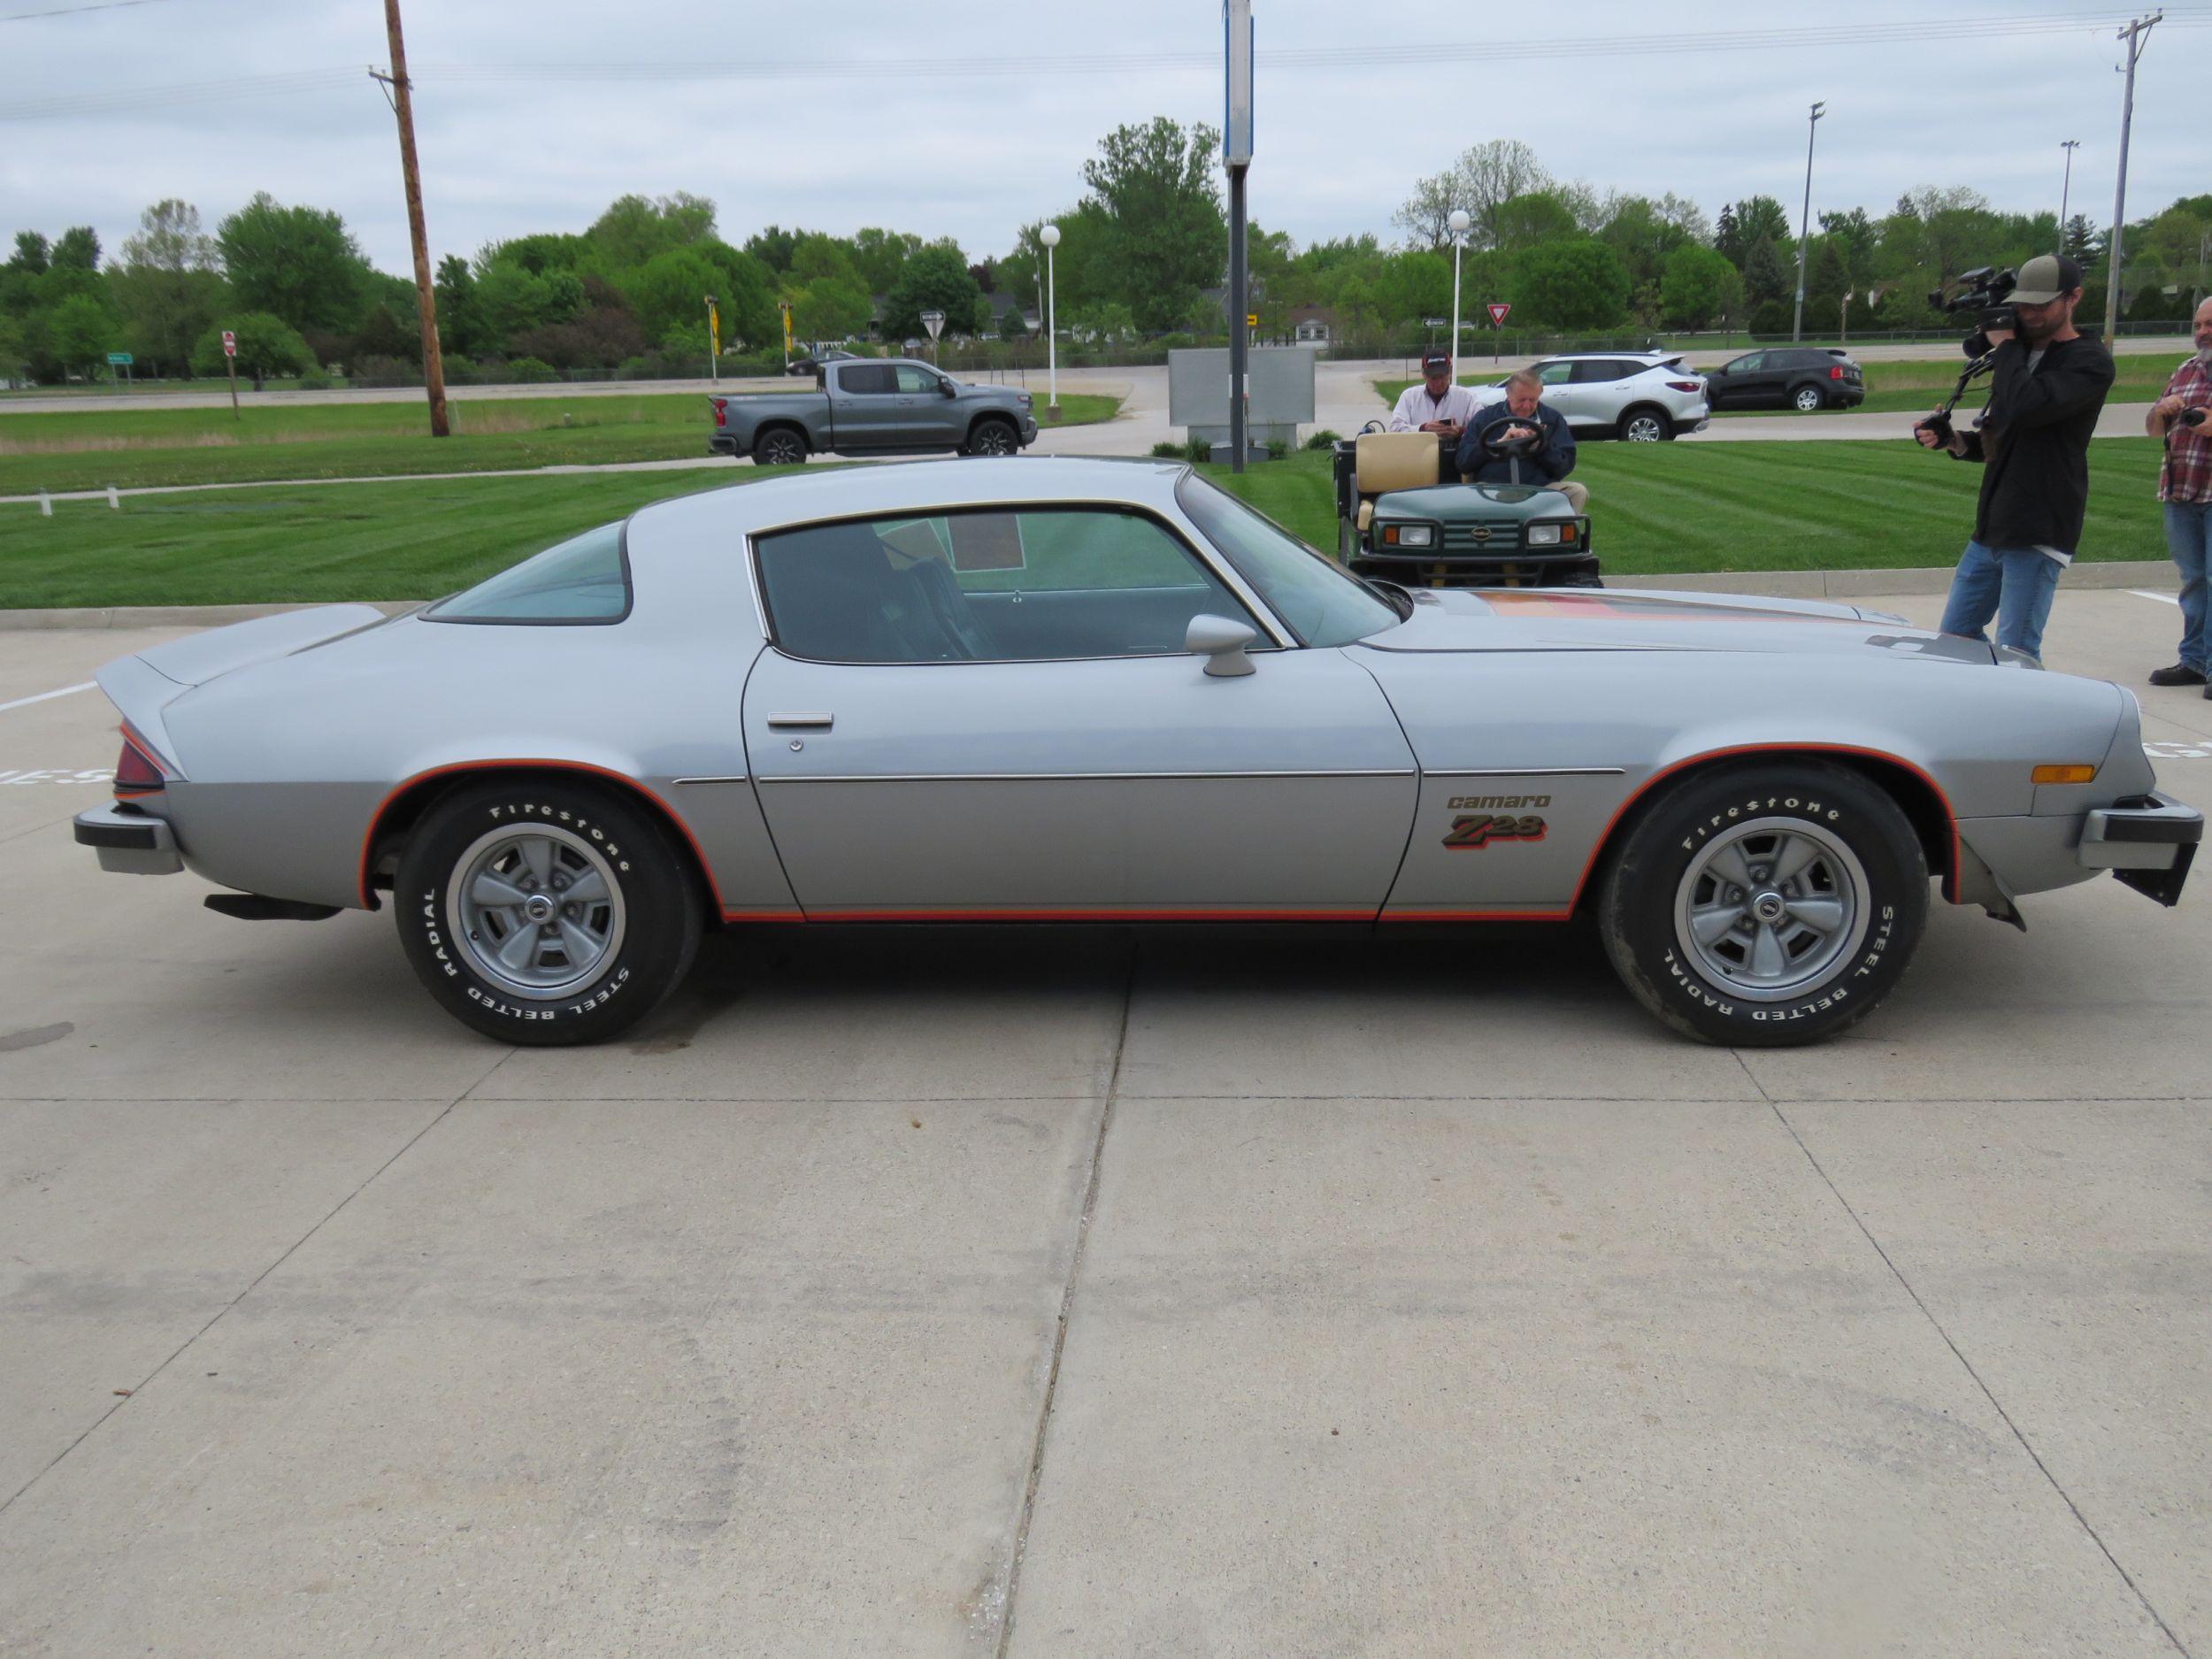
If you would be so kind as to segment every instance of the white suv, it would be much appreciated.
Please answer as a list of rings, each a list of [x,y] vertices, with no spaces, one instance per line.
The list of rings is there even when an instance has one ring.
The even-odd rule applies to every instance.
[[[1702,429],[1709,421],[1706,380],[1677,354],[1639,352],[1575,354],[1544,358],[1532,365],[1544,382],[1541,400],[1564,418],[1577,436],[1617,436],[1624,441],[1657,442]],[[1502,403],[1504,380],[1475,394],[1483,403]]]

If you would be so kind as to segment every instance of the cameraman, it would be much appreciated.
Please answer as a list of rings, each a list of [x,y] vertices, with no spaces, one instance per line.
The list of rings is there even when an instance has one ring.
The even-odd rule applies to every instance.
[[[2160,686],[2206,685],[2212,665],[2212,604],[2208,604],[2208,562],[2212,557],[2212,424],[2200,415],[2195,425],[2184,419],[2187,411],[2212,405],[2212,298],[2198,306],[2192,323],[2196,352],[2180,365],[2147,418],[2146,432],[2166,442],[2159,488],[2170,549],[2181,574],[2179,600],[2185,620],[2177,663],[2150,673],[2150,684]],[[2204,693],[2212,699],[2212,685]]]
[[[2078,333],[2072,318],[2082,296],[2083,271],[2071,258],[2046,255],[2025,261],[2008,300],[2018,329],[1993,323],[1966,342],[1970,357],[1995,351],[1993,386],[1977,428],[1959,433],[1934,415],[1915,426],[1914,436],[1922,446],[1985,465],[1973,533],[1955,574],[1940,630],[1985,641],[1989,620],[1997,618],[1999,643],[2038,658],[2060,574],[2074,556],[2085,512],[2087,447],[2116,372],[2105,346]]]

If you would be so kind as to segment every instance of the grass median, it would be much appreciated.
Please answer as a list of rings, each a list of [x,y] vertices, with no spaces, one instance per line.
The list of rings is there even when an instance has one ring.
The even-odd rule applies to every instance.
[[[420,403],[261,405],[241,411],[108,406],[78,411],[17,414],[0,410],[0,495],[167,485],[417,475],[699,457],[705,455],[710,420],[704,390],[695,393],[476,400],[459,394],[451,402],[453,433],[444,440],[431,439]],[[1065,426],[1110,421],[1119,410],[1119,398],[1092,395],[1063,396],[1061,419],[1040,424]]]
[[[89,502],[58,503],[50,518],[29,505],[0,506],[0,608],[296,602],[431,597],[462,587],[580,529],[623,516],[652,500],[778,475],[752,468],[532,479],[404,480],[371,484],[260,488],[126,498],[120,511]],[[1593,544],[1610,580],[1679,572],[1924,566],[1953,564],[1971,526],[1979,469],[1895,443],[1815,442],[1755,445],[1588,445],[1575,475],[1592,488]],[[2162,558],[2166,548],[2154,487],[2159,450],[2149,440],[2110,439],[2094,444],[2083,560]],[[1213,465],[1201,469],[1317,547],[1332,549],[1337,541],[1329,456],[1314,452],[1256,465],[1240,477]]]

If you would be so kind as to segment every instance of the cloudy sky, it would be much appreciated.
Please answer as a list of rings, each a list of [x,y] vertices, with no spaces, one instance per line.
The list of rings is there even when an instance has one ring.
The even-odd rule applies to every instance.
[[[528,230],[583,228],[615,195],[687,190],[712,197],[731,242],[769,222],[845,232],[870,224],[957,237],[972,257],[1006,250],[1018,224],[1073,204],[1082,162],[1112,126],[1156,115],[1220,121],[1219,0],[845,0],[835,5],[741,0],[404,0],[433,258]],[[1683,194],[1706,207],[1763,190],[1796,207],[1802,184],[1807,103],[1824,98],[1813,207],[1886,207],[1922,183],[1972,184],[2003,209],[2057,208],[2065,138],[2078,138],[2072,200],[2101,224],[2111,216],[2122,88],[2116,10],[1996,0],[1986,5],[1872,0],[1832,9],[1686,0],[1563,0],[1535,8],[1422,0],[1254,0],[1260,55],[1252,216],[1302,242],[1366,230],[1381,233],[1414,180],[1486,138],[1520,137],[1556,173],[1624,191]],[[403,273],[410,259],[392,117],[365,69],[388,58],[379,0],[0,0],[0,237],[90,221],[112,252],[147,203],[173,195],[199,205],[209,227],[257,190],[339,211],[378,265]],[[2150,37],[2138,75],[2130,215],[2212,186],[2204,88],[2212,58],[2212,4],[2175,4]]]

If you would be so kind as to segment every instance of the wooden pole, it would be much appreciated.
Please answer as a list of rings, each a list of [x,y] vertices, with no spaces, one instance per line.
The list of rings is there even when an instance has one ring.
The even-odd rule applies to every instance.
[[[397,122],[418,294],[426,385],[433,437],[444,437],[450,433],[411,111],[411,84],[407,75],[398,0],[384,0],[391,63],[389,81]]]

